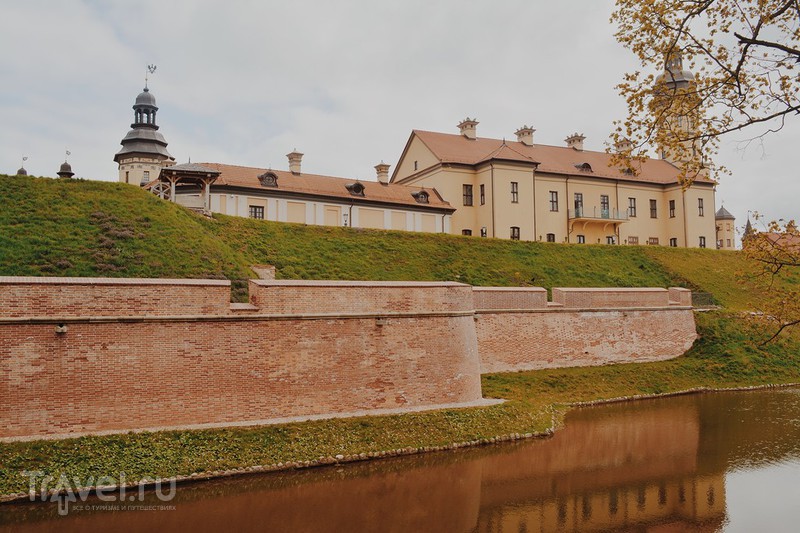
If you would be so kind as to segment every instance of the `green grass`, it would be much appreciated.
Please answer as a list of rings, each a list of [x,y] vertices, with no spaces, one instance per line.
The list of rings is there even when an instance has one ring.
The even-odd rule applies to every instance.
[[[0,213],[0,275],[33,276],[71,276],[214,278],[240,279],[250,277],[249,262],[222,240],[206,230],[198,216],[136,188],[124,184],[84,181],[0,176],[0,198],[4,205]]]
[[[503,240],[283,224],[221,216],[208,220],[125,184],[0,176],[0,275],[188,277],[248,278],[250,264],[275,264],[282,279],[454,280],[477,285],[596,286],[685,286],[710,293],[726,310],[697,314],[699,339],[687,355],[667,362],[549,370],[483,376],[483,395],[509,400],[494,407],[320,421],[264,427],[131,434],[50,441],[0,444],[0,494],[28,490],[21,470],[41,470],[55,476],[64,473],[84,479],[124,471],[130,480],[151,476],[187,475],[192,473],[410,447],[438,446],[513,433],[541,432],[560,419],[569,403],[643,394],[658,394],[700,387],[718,388],[800,382],[800,335],[787,335],[763,348],[757,344],[764,336],[743,315],[764,301],[759,285],[740,276],[753,271],[740,253],[655,247],[623,247],[515,242]],[[783,282],[799,283],[796,275]]]

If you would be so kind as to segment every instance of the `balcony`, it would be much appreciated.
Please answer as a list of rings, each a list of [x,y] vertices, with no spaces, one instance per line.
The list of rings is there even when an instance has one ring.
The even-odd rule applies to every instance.
[[[603,223],[621,223],[629,221],[627,211],[621,211],[617,209],[605,209],[597,207],[589,208],[580,208],[568,210],[568,217],[570,221],[578,221],[591,222],[595,221]]]

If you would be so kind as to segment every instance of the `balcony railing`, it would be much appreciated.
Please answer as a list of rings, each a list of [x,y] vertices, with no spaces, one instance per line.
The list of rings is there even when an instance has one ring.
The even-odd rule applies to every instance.
[[[617,209],[604,209],[600,207],[586,208],[581,207],[579,208],[569,210],[568,215],[569,219],[596,220],[602,221],[603,220],[621,222],[628,221],[628,216],[627,211],[621,211]]]

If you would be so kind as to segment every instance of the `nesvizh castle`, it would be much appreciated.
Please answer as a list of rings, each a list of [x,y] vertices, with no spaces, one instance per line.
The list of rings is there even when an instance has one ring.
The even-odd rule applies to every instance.
[[[612,153],[584,150],[584,136],[576,133],[565,138],[565,147],[535,144],[533,127],[524,126],[515,131],[516,142],[480,137],[477,132],[478,120],[467,118],[458,125],[458,134],[413,130],[390,178],[388,163],[376,164],[377,182],[302,173],[302,152],[288,153],[288,171],[210,163],[176,164],[156,123],[156,99],[146,86],[134,103],[134,122],[114,160],[119,164],[119,181],[148,187],[153,193],[199,211],[294,223],[458,234],[471,236],[547,242],[735,248],[735,219],[725,208],[716,209],[714,181],[701,175],[685,188],[680,182],[679,157],[660,149],[660,159],[645,159],[636,174],[614,166]],[[657,82],[668,89],[689,87],[696,82],[679,57],[670,58]],[[614,147],[619,151],[631,149],[625,142]]]

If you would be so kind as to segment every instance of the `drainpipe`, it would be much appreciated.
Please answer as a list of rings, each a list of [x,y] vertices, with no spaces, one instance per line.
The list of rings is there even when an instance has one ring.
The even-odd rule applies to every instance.
[[[532,171],[532,178],[533,198],[533,202],[532,206],[533,212],[533,241],[537,241],[536,224],[536,216],[537,210],[535,202],[536,198],[535,185],[535,178],[536,170],[535,167]]]
[[[495,199],[494,176],[494,170],[493,163],[490,163],[491,173],[491,185],[492,205],[491,203],[492,211],[492,237],[495,238],[496,236],[495,210]]]
[[[621,218],[621,211],[619,207],[620,203],[619,202],[619,195],[618,184],[619,184],[618,180],[615,180],[615,190],[616,204],[617,218]],[[615,223],[616,244],[621,244],[620,229],[621,223]]]
[[[347,222],[348,227],[352,227],[352,215],[353,203],[352,200],[349,206],[348,217],[348,224]]]
[[[569,201],[570,197],[569,192],[569,176],[567,176],[566,181],[566,196],[565,200],[566,210],[566,216],[567,238],[566,242],[570,244],[570,235],[572,231],[569,222]]]

